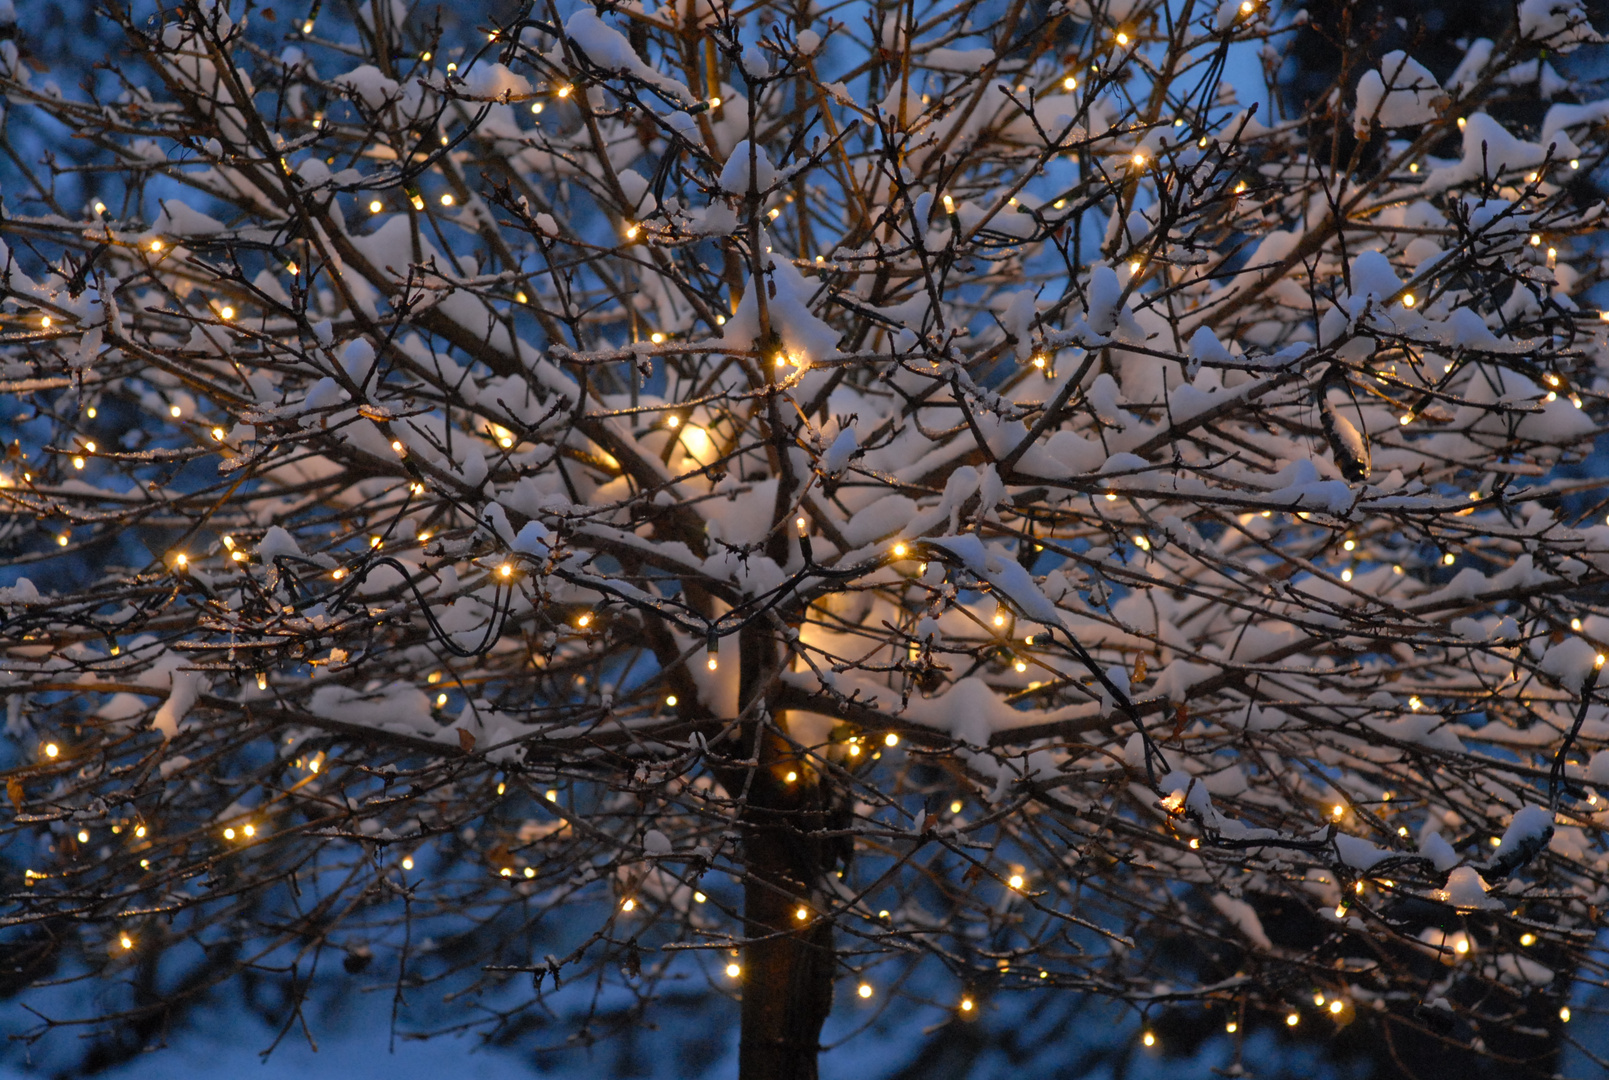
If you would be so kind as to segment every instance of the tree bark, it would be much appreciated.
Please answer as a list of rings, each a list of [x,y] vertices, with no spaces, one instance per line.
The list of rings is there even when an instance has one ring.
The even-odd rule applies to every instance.
[[[811,900],[808,884],[823,871],[817,843],[800,834],[799,817],[817,818],[816,813],[783,807],[758,809],[751,805],[745,841],[748,876],[745,889],[745,934],[749,941],[743,959],[740,1052],[740,1080],[816,1080],[820,1032],[832,1006],[834,963],[832,923]]]

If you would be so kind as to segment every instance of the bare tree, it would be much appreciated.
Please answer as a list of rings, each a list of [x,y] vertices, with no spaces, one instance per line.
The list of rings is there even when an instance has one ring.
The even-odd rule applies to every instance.
[[[1213,1017],[1239,1040],[1253,1026],[1373,1025],[1551,1075],[1572,985],[1603,980],[1589,949],[1609,895],[1597,784],[1609,785],[1609,716],[1597,684],[1608,637],[1609,532],[1585,458],[1605,414],[1605,323],[1580,298],[1600,280],[1602,209],[1593,187],[1609,106],[1554,59],[1598,38],[1573,0],[1523,0],[1504,37],[1474,41],[1443,81],[1399,50],[1355,64],[1301,116],[1239,102],[1225,66],[1255,54],[1272,70],[1300,22],[1274,20],[1258,1],[961,4],[523,5],[505,21],[453,30],[399,1],[321,12],[190,2],[145,19],[109,6],[121,50],[67,91],[0,41],[8,110],[73,137],[51,155],[11,141],[4,222],[5,541],[13,579],[0,595],[10,751],[4,919],[13,990],[68,974],[128,988],[81,1015],[43,1014],[38,1028],[161,1024],[229,979],[277,979],[286,1031],[331,966],[393,983],[398,1004],[443,987],[449,1024],[505,1032],[554,1018],[587,1039],[698,982],[741,1000],[741,1075],[810,1078],[829,1012],[890,1005],[965,1022],[1005,992],[1090,991],[1134,1006],[1149,1047],[1167,1013]],[[1490,110],[1520,97],[1539,103],[1537,130],[1510,130]]]

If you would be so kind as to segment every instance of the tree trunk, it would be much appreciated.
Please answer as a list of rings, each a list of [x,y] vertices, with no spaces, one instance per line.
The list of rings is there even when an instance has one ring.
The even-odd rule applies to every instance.
[[[745,946],[741,978],[740,1080],[816,1080],[820,1032],[831,1009],[835,968],[832,924],[819,898],[811,897],[815,884],[833,867],[836,851],[818,835],[830,825],[830,791],[825,778],[797,752],[774,724],[787,722],[767,708],[744,728],[744,751],[757,765],[741,782],[748,792],[742,819],[745,871]],[[741,631],[739,698],[746,708],[774,687],[780,654],[766,627],[756,624]]]
[[[816,850],[820,844],[801,835],[798,817],[815,818],[818,814],[783,807],[758,809],[751,804],[745,840],[748,877],[745,888],[745,933],[749,941],[743,960],[740,1053],[740,1080],[816,1080],[820,1032],[832,1005],[834,969],[832,924],[811,902],[808,885],[822,870]],[[797,917],[802,907],[808,917]]]

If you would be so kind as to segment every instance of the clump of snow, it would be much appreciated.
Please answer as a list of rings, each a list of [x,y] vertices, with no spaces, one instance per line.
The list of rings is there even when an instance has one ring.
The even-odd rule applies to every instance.
[[[1212,898],[1212,905],[1232,923],[1248,940],[1261,949],[1272,949],[1272,944],[1265,931],[1256,910],[1247,902],[1233,898],[1223,893],[1217,893]]]
[[[1579,694],[1588,674],[1594,670],[1597,664],[1597,650],[1582,638],[1570,637],[1557,644],[1549,647],[1540,662],[1539,668],[1573,693]]]
[[[1595,43],[1603,40],[1591,26],[1582,0],[1522,0],[1518,10],[1519,31],[1523,38],[1544,42],[1560,53],[1568,53],[1584,43]]]
[[[374,65],[364,64],[331,80],[335,84],[342,87],[360,100],[371,110],[376,110],[399,97],[401,88],[398,82],[386,76]]]
[[[1437,870],[1445,872],[1458,864],[1460,860],[1456,852],[1446,840],[1437,833],[1430,832],[1425,834],[1421,839],[1419,846],[1421,854],[1430,860]]]
[[[550,551],[549,538],[550,532],[541,522],[533,520],[526,523],[517,534],[510,546],[513,551],[541,559],[546,558]]]
[[[0,604],[30,604],[40,602],[41,596],[36,586],[26,577],[19,577],[13,586],[0,588]]]
[[[831,476],[841,473],[853,458],[858,448],[858,439],[854,428],[845,426],[838,434],[819,459],[819,467],[824,474]]]
[[[1445,887],[1434,894],[1437,900],[1450,904],[1461,911],[1492,910],[1503,910],[1505,906],[1500,900],[1487,895],[1487,887],[1477,871],[1473,867],[1461,866],[1451,871]]]
[[[1442,96],[1441,88],[1432,74],[1402,51],[1391,51],[1382,58],[1379,69],[1367,71],[1358,84],[1354,124],[1360,136],[1366,135],[1372,121],[1378,121],[1385,128],[1401,128],[1428,123],[1436,118],[1435,102]]]
[[[752,177],[757,191],[763,193],[775,183],[776,177],[775,167],[762,147],[755,147],[747,140],[742,140],[734,146],[723,167],[719,177],[719,186],[723,191],[737,195],[744,195],[750,190],[751,176],[751,150],[754,158]]]
[[[767,314],[771,332],[781,340],[783,352],[802,363],[835,358],[838,354],[839,333],[814,313],[810,304],[814,288],[785,257],[776,256],[768,260],[766,282],[749,281],[736,311],[723,329],[723,338],[745,347],[763,347],[768,343],[760,341],[761,328],[756,288],[774,289],[775,293],[767,297]]]
[[[288,531],[277,525],[269,526],[257,547],[257,554],[261,563],[271,566],[277,558],[282,556],[301,557],[302,552],[298,544]]]
[[[173,670],[171,674],[172,684],[170,695],[159,709],[152,721],[152,727],[162,733],[165,738],[172,739],[177,733],[179,724],[185,718],[210,684],[202,672]]]
[[[578,47],[592,64],[609,71],[624,72],[640,79],[676,100],[690,103],[693,97],[681,83],[662,74],[641,59],[626,36],[604,22],[589,2],[583,2],[564,24],[564,32],[573,46]],[[561,54],[554,59],[563,59]]]

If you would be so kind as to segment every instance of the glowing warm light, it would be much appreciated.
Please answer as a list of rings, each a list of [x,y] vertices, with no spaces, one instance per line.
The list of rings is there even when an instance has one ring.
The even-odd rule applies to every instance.
[[[59,756],[60,752],[59,746],[52,742],[46,744],[42,750],[47,758],[53,759]]]
[[[159,239],[154,239],[150,241],[149,248],[152,253],[160,253],[163,249],[163,242]]]
[[[1452,553],[1446,553],[1443,558],[1443,564],[1450,566],[1455,564],[1455,555]]]
[[[135,836],[138,838],[144,838],[147,832],[146,828],[143,824],[136,827],[135,832]]]
[[[231,320],[235,317],[235,309],[231,306],[225,305],[219,309],[220,318],[226,321]]]
[[[81,843],[88,843],[90,839],[90,835],[87,830],[81,830],[77,833],[77,840]]]
[[[550,802],[556,802],[558,798],[558,791],[555,789],[548,789],[544,794],[545,799]]]
[[[249,838],[255,835],[255,827],[251,824],[247,824],[243,827],[242,831],[245,837]]]
[[[376,199],[369,202],[369,209],[371,213],[378,213],[382,211],[383,207],[383,203],[380,200]]]
[[[171,416],[178,419],[182,414],[182,410],[181,406],[175,404],[170,406],[169,411]]]
[[[440,197],[440,204],[445,207],[450,207],[454,205],[455,199],[451,193],[443,193]]]
[[[870,984],[862,982],[857,988],[858,996],[863,999],[870,999],[874,993],[873,987]]]
[[[621,911],[628,913],[633,911],[636,905],[634,899],[630,898],[626,898],[621,905]]]
[[[734,979],[739,978],[741,974],[741,968],[738,963],[734,962],[727,965],[725,971],[727,976]]]
[[[125,950],[130,950],[134,947],[134,942],[128,934],[120,934],[119,941],[120,946]]]
[[[1455,952],[1460,955],[1467,954],[1470,950],[1470,945],[1468,939],[1460,938],[1454,945]]]
[[[718,96],[712,96],[709,100],[709,105],[711,109],[719,108],[723,100]]]
[[[701,904],[707,902],[707,895],[700,891],[695,891],[693,895],[694,902]]]
[[[436,705],[439,708],[446,706],[448,699],[448,695],[444,692],[437,694]]]
[[[1226,1023],[1226,1032],[1232,1034],[1236,1033],[1238,1029],[1238,1024],[1234,1021],[1230,1021]]]
[[[806,921],[809,917],[810,913],[807,907],[801,905],[796,909],[795,914],[796,919],[800,921]]]
[[[1536,937],[1533,933],[1527,932],[1520,937],[1520,945],[1528,947],[1535,943]]]
[[[1412,293],[1405,293],[1402,298],[1403,305],[1408,308],[1413,308],[1416,303],[1416,299]]]
[[[1020,890],[1024,884],[1024,877],[1020,874],[1013,874],[1008,878],[1007,885],[1013,890]]]
[[[973,1000],[969,997],[965,997],[960,1000],[959,1006],[962,1012],[969,1012],[973,1010],[974,1006]]]
[[[1141,1040],[1146,1047],[1151,1047],[1155,1045],[1156,1039],[1154,1033],[1150,1031],[1145,1031]]]
[[[175,557],[174,561],[176,566],[181,569],[187,567],[188,563],[187,555],[183,553],[179,553]]]
[[[902,558],[906,557],[908,550],[907,546],[903,543],[896,543],[892,549],[893,556],[897,558]]]
[[[500,566],[498,571],[501,576],[506,579],[511,577],[513,573],[513,569],[512,565],[505,563]]]
[[[77,470],[82,470],[85,466],[85,459],[81,456],[74,456],[72,460],[73,467]]]
[[[226,840],[234,840],[236,835],[235,831],[232,827],[224,829],[224,836]]]
[[[1075,77],[1071,76],[1066,76],[1063,81],[1063,86],[1064,90],[1069,91],[1075,90],[1077,86],[1077,81]]]
[[[1562,1006],[1559,1011],[1559,1017],[1562,1022],[1568,1023],[1571,1018],[1571,1009],[1567,1006]]]
[[[104,202],[96,201],[94,205],[94,213],[97,215],[101,215],[106,212],[107,208]]]
[[[1334,817],[1339,818],[1345,814],[1345,808],[1343,804],[1335,804],[1332,808],[1331,812]]]
[[[1120,31],[1115,36],[1116,43],[1120,46],[1127,46],[1130,40],[1129,36],[1126,32]]]
[[[1329,1006],[1329,1011],[1333,1014],[1340,1014],[1344,1008],[1344,1003],[1339,1000],[1333,1000]]]
[[[337,568],[332,573],[332,578],[337,581],[341,580],[346,576],[346,572],[344,568]]]
[[[1025,661],[1021,660],[1017,660],[1014,664],[1014,669],[1019,673],[1025,673],[1027,670],[1027,665]]]
[[[665,700],[665,704],[670,707],[675,707],[678,703],[678,697],[673,694],[667,696]]]
[[[891,732],[884,737],[884,745],[891,748],[896,747],[899,742],[899,736]]]
[[[1300,1017],[1299,1014],[1293,1011],[1286,1016],[1285,1021],[1287,1026],[1294,1027],[1298,1025],[1300,1021]]]
[[[798,772],[790,770],[785,776],[785,782],[790,783],[795,783],[798,779]]]

